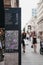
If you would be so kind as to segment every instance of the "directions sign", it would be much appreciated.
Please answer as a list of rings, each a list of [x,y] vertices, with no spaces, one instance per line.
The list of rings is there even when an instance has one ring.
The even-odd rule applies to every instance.
[[[22,45],[20,44],[21,42],[21,9],[19,8],[7,8],[9,9],[5,9],[5,51],[10,52],[19,51],[20,49],[18,48]]]

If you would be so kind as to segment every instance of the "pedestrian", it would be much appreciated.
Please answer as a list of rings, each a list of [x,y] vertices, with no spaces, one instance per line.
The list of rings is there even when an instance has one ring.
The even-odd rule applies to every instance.
[[[30,38],[29,33],[28,30],[26,36],[27,40],[29,40],[29,36]]]
[[[40,44],[43,40],[43,34],[41,32],[39,38],[40,36]]]
[[[43,54],[43,33],[40,33],[40,54]]]
[[[32,36],[33,40],[32,42],[33,44],[33,48],[35,53],[36,53],[37,45],[37,40],[35,31],[34,31]]]
[[[24,39],[26,38],[26,34],[24,30],[23,29],[22,38],[22,39],[23,51],[25,54],[25,43]]]
[[[0,30],[0,59],[1,57],[0,61],[3,60],[4,56],[3,53],[3,49],[2,45],[4,44],[2,44],[3,38],[2,34],[3,36],[3,31],[1,27]]]

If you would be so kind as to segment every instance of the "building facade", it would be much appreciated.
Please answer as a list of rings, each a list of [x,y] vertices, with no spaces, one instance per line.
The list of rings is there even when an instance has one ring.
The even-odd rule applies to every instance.
[[[32,10],[32,16],[30,20],[29,22],[28,20],[28,22],[25,26],[26,31],[31,32],[32,32],[36,31],[37,21],[36,23],[37,19],[37,10],[38,9],[34,8]]]
[[[4,7],[7,8],[13,7],[14,8],[19,7],[19,0],[4,0]]]
[[[33,17],[37,16],[37,10],[38,9],[34,8],[32,10],[32,15]]]
[[[37,29],[38,33],[42,33],[41,32],[43,33],[43,0],[40,0],[38,4],[37,13],[37,22],[38,28]]]
[[[34,8],[32,10],[32,30],[35,31],[36,31],[37,27],[37,10],[38,9]]]

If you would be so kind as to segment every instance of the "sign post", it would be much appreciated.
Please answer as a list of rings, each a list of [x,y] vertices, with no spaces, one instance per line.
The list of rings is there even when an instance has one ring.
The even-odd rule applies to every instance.
[[[19,65],[21,65],[21,8],[7,8],[9,9],[5,9],[5,52],[8,53],[16,53],[17,51],[18,55],[19,59],[18,58]]]

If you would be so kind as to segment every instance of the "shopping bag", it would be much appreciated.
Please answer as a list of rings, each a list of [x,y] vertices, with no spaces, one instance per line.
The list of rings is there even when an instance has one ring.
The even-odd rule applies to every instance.
[[[31,45],[31,48],[33,48],[33,45]]]

